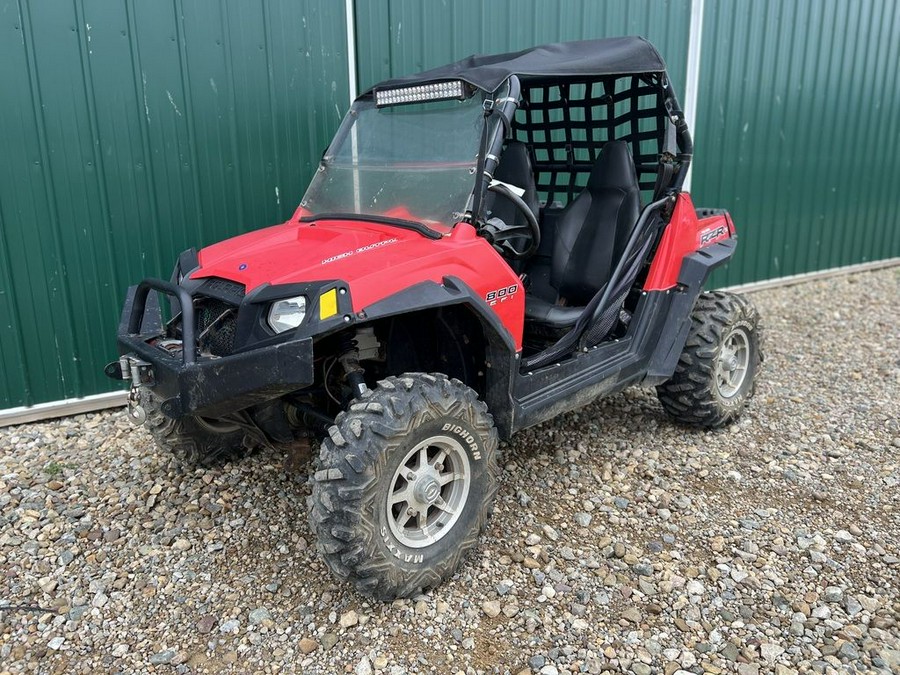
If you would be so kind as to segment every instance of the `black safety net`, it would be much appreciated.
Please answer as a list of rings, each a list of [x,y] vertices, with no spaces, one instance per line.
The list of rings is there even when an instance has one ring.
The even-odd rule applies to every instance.
[[[610,140],[624,140],[629,143],[642,191],[647,195],[652,192],[657,176],[660,154],[664,151],[666,126],[668,119],[664,104],[665,93],[660,83],[660,74],[649,74],[579,80],[539,79],[529,78],[522,81],[522,102],[517,112],[513,129],[514,138],[527,144],[535,169],[537,187],[543,201],[565,205],[581,190],[603,145]]]

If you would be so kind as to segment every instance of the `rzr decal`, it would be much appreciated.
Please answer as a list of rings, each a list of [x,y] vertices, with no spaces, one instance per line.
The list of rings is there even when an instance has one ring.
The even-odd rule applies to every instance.
[[[519,291],[519,284],[515,284],[510,286],[491,291],[486,294],[485,299],[489,306],[494,306],[499,302],[503,302]]]
[[[722,225],[717,227],[700,232],[700,241],[699,243],[701,247],[705,246],[728,236],[728,228],[724,225]]]

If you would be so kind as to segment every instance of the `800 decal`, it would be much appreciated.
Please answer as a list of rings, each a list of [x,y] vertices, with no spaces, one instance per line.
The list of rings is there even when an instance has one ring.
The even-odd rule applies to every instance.
[[[519,284],[513,284],[513,285],[488,292],[485,297],[486,301],[490,306],[495,306],[499,301],[501,303],[519,291]]]

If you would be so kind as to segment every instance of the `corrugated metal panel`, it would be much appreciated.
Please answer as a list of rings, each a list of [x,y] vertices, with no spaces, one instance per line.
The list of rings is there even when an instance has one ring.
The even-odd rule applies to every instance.
[[[111,387],[99,370],[115,351],[112,337],[124,288],[146,274],[167,276],[177,251],[284,219],[291,212],[346,106],[348,87],[344,3],[319,0],[204,0],[151,3],[80,0],[54,6],[19,0],[0,13],[0,353],[0,408],[98,393]],[[731,208],[742,235],[737,259],[714,283],[733,284],[900,255],[900,239],[895,192],[900,176],[894,156],[900,140],[900,40],[900,7],[890,0],[759,0],[706,2],[695,156],[693,191],[698,204]],[[553,41],[628,34],[645,34],[665,56],[677,91],[683,95],[691,0],[517,0],[422,2],[418,0],[356,0],[358,71],[361,89],[387,77],[436,66],[472,53],[495,53]]]
[[[235,0],[152,3],[79,0],[64,5],[19,1],[0,15],[0,188],[0,408],[85,395],[111,389],[101,367],[115,354],[113,336],[125,287],[145,275],[168,276],[177,253],[191,245],[202,245],[249,229],[285,220],[294,209],[323,150],[346,108],[348,96],[344,4],[291,0],[246,3]]]
[[[895,155],[900,144],[900,39],[900,6],[893,0],[824,1],[816,0],[732,0],[706,3],[699,97],[693,187],[696,204],[728,206],[742,236],[736,260],[714,280],[720,284],[733,284],[900,256],[900,225],[896,194],[900,171]]]
[[[690,0],[567,0],[563,3],[556,0],[456,0],[441,3],[416,0],[357,0],[359,82],[361,91],[388,77],[411,73],[448,63],[474,53],[499,53],[521,49],[543,43],[624,35],[643,35],[653,42],[667,61],[673,82],[681,92],[684,85],[690,11]]]

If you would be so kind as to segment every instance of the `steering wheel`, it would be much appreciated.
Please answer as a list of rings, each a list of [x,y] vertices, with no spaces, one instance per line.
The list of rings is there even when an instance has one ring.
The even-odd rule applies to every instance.
[[[535,215],[521,197],[504,184],[500,183],[493,183],[488,186],[488,190],[495,192],[511,201],[519,212],[526,218],[527,225],[508,224],[498,218],[490,218],[481,229],[481,233],[503,257],[514,260],[523,260],[529,258],[535,254],[540,246],[541,236],[539,224]]]

